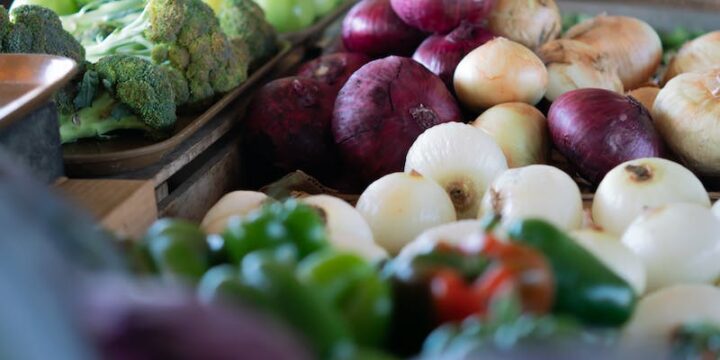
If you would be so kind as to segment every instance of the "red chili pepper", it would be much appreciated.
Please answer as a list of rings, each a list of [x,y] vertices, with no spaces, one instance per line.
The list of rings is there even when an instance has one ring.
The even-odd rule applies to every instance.
[[[432,296],[434,303],[438,319],[442,323],[447,322],[460,321],[471,315],[478,314],[484,314],[486,310],[486,300],[483,295],[475,292],[466,284],[465,280],[456,272],[452,270],[442,270],[433,276],[430,283]]]

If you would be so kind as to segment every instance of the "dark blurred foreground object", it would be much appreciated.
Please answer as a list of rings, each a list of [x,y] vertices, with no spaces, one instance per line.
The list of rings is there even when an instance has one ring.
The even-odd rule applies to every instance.
[[[34,180],[0,149],[0,283],[0,359],[46,360],[123,359],[310,359],[307,350],[289,334],[266,319],[241,307],[230,310],[198,304],[193,293],[178,288],[149,283],[140,285],[125,271],[126,265],[114,248],[112,239],[87,217],[49,192],[44,184]]]

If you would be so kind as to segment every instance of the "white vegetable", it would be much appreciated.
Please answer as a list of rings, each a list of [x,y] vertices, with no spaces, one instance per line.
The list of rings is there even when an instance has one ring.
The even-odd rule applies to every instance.
[[[720,218],[720,200],[718,200],[715,204],[712,209],[715,215]]]
[[[405,173],[416,171],[437,182],[448,194],[453,203],[458,219],[476,218],[480,200],[488,185],[507,168],[507,163],[502,151],[492,138],[486,132],[466,124],[453,122],[435,126],[427,130],[417,138],[408,152],[405,165]]]
[[[424,177],[416,172],[408,174],[404,173],[395,173],[387,175],[373,182],[360,196],[356,208],[366,220],[372,229],[374,238],[377,244],[383,247],[391,254],[395,254],[404,246],[425,230],[443,224],[455,221],[456,217],[453,205],[446,192],[436,182]]]
[[[496,0],[492,11],[488,17],[488,27],[493,33],[515,41],[529,48],[534,49],[546,42],[559,36],[562,29],[562,20],[558,6],[554,0]]]
[[[352,206],[343,200],[329,195],[315,195],[301,199],[302,202],[313,206],[321,210],[330,242],[332,246],[339,250],[352,252],[365,258],[372,261],[381,259],[387,257],[387,252],[381,247],[374,242],[372,231],[367,223],[360,213]]]
[[[712,71],[701,73],[685,73],[674,78],[665,85],[656,98],[652,112],[653,119],[657,129],[671,148],[690,168],[703,175],[716,176],[720,175],[720,68]]]
[[[459,100],[468,107],[477,111],[503,103],[512,102],[523,102],[533,105],[539,102],[545,94],[548,81],[548,74],[544,64],[532,51],[520,44],[499,36],[472,51],[461,60],[454,73],[454,86]]]
[[[582,42],[568,39],[558,39],[545,44],[538,51],[538,55],[546,65],[549,76],[549,83],[545,98],[552,102],[560,96],[568,91],[585,88],[600,88],[622,93],[624,89],[623,84],[618,75],[616,64],[605,54]]]
[[[582,197],[579,188],[570,176],[557,168],[545,165],[532,165],[526,167],[508,170],[495,180],[483,198],[481,205],[480,218],[489,213],[495,213],[502,216],[502,221],[505,226],[514,220],[531,217],[543,219],[564,230],[571,230],[576,229],[581,225],[583,217]]]
[[[438,242],[445,242],[454,245],[459,244],[473,234],[482,232],[482,222],[478,220],[463,220],[455,222],[441,225],[427,230],[422,233],[411,242],[403,247],[398,257],[405,257],[412,258],[419,254],[427,252],[433,248]]]
[[[254,210],[260,208],[263,204],[269,200],[268,196],[263,193],[252,191],[235,191],[225,195],[207,212],[201,223],[201,227],[207,234],[218,234],[223,232],[228,224],[228,220],[233,217],[244,217]]]
[[[677,203],[649,210],[636,219],[628,228],[622,237],[622,242],[642,259],[647,272],[647,287],[649,291],[681,283],[710,283],[716,280],[720,274],[720,220],[716,218],[709,208],[701,205],[685,203]]]
[[[533,106],[523,103],[505,103],[490,108],[477,118],[472,125],[485,131],[492,137],[502,150],[508,163],[508,167],[512,168],[545,163],[549,150],[549,137],[546,117]]]
[[[642,299],[638,304],[630,321],[623,330],[623,343],[628,346],[635,347],[646,347],[649,343],[662,346],[667,346],[674,331],[680,326],[698,324],[707,324],[720,326],[720,289],[709,285],[686,284],[669,287],[653,293]]]
[[[571,237],[605,264],[605,265],[630,284],[638,295],[642,295],[645,291],[646,277],[646,272],[644,266],[640,258],[623,244],[618,238],[599,230],[591,229],[582,229],[570,233]]]
[[[667,83],[671,79],[680,74],[690,72],[705,72],[720,67],[720,31],[714,31],[699,37],[685,44],[672,59],[664,76],[663,83]]]
[[[593,202],[592,212],[595,223],[606,231],[619,236],[624,232],[632,221],[645,209],[678,202],[686,202],[695,203],[709,207],[710,203],[709,197],[704,187],[698,178],[689,170],[678,164],[668,160],[657,158],[644,158],[626,162],[617,166],[607,174],[598,187]]]

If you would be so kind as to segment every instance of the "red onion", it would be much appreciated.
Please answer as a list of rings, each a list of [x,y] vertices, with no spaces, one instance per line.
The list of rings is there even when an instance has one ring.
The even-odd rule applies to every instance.
[[[418,29],[428,32],[437,32],[444,33],[449,31],[458,26],[462,20],[467,20],[476,23],[485,18],[491,10],[494,1],[490,0],[391,0],[391,4],[393,9],[404,22]]]
[[[334,93],[338,92],[353,73],[372,59],[363,54],[343,52],[322,56],[303,65],[298,71],[297,77],[311,78],[324,83],[332,87]]]
[[[249,168],[253,169],[253,176],[258,185],[277,179],[288,172],[300,169],[314,176],[322,178],[335,168],[337,163],[330,125],[335,94],[328,86],[316,80],[303,78],[291,77],[272,81],[260,89],[250,104],[244,121],[245,131],[244,153]]]
[[[348,166],[356,170],[362,180],[369,182],[389,173],[402,171],[406,155],[413,142],[424,130],[441,123],[461,120],[462,116],[458,104],[440,79],[415,61],[408,58],[392,56],[368,63],[352,75],[340,92],[336,101],[332,124],[332,129],[335,140]]]
[[[453,77],[456,67],[465,56],[471,51],[492,39],[495,35],[479,26],[466,21],[463,21],[457,28],[445,36],[436,34],[429,37],[418,47],[413,56],[413,59],[420,63],[442,79],[451,91],[453,90]]]
[[[609,90],[588,88],[570,91],[557,98],[550,108],[548,122],[552,139],[556,147],[569,161],[583,177],[597,185],[607,173],[619,164],[631,160],[648,157],[660,157],[663,152],[663,143],[653,124],[648,110],[634,98],[618,94]]]
[[[378,57],[389,55],[406,55],[411,53],[422,40],[424,36],[421,32],[405,24],[395,13],[391,7],[389,0],[362,0],[351,9],[343,21],[342,26],[342,38],[346,49],[352,52],[357,52]]]

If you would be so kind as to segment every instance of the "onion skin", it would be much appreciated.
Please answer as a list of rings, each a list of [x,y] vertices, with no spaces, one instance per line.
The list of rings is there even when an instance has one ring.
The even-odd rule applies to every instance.
[[[659,36],[651,26],[639,19],[623,16],[607,16],[601,15],[578,24],[569,29],[563,37],[581,41],[606,54],[614,61],[621,79],[626,90],[632,90],[646,83],[655,73],[659,67],[662,59],[662,44]]]
[[[297,72],[297,77],[311,78],[319,81],[331,87],[334,93],[338,92],[353,73],[364,65],[372,60],[371,58],[366,55],[358,53],[353,53],[344,52],[326,55],[305,63]]]
[[[335,141],[348,167],[355,170],[361,179],[368,183],[389,173],[402,171],[408,150],[419,135],[427,129],[442,123],[462,120],[462,115],[456,102],[441,80],[421,65],[411,59],[393,56],[368,63],[352,75],[337,97],[332,124],[332,130]]]
[[[348,51],[362,53],[374,57],[381,57],[389,55],[409,55],[424,38],[423,33],[405,24],[395,13],[390,4],[390,0],[362,0],[352,8],[343,20],[341,34],[344,46]]]
[[[712,209],[714,214],[719,218],[720,218],[720,200],[714,204],[714,205]]]
[[[392,7],[396,14],[407,24],[425,32],[445,33],[455,28],[464,20],[477,23],[484,19],[493,6],[494,0],[390,0]]]
[[[446,35],[435,34],[429,37],[417,48],[412,59],[423,65],[432,72],[440,77],[451,91],[454,91],[453,86],[453,76],[458,64],[469,52],[489,41],[494,38],[493,34],[478,25],[463,21],[456,29]]]
[[[608,172],[621,163],[640,158],[663,156],[663,142],[653,126],[652,120],[647,109],[635,99],[603,89],[580,89],[568,92],[558,98],[551,106],[548,117],[548,123],[552,140],[560,153],[564,155],[582,176],[594,184],[598,184]]]
[[[654,105],[655,100],[660,91],[660,88],[653,86],[646,86],[630,91],[627,95],[634,97],[637,100],[645,106],[647,110],[652,110]]]
[[[549,133],[545,116],[533,106],[523,103],[505,103],[490,108],[477,118],[472,125],[485,131],[498,143],[504,153],[509,168],[516,168],[536,164],[541,164],[545,163],[549,154]]]
[[[590,46],[579,41],[564,39],[558,39],[545,44],[537,51],[538,55],[546,65],[549,76],[549,83],[545,98],[551,101],[568,91],[583,88],[600,88],[622,93],[624,89],[615,65],[607,55],[594,49]]]
[[[680,74],[690,72],[705,72],[720,67],[720,31],[714,31],[699,37],[685,44],[672,59],[664,76],[662,84],[666,84],[670,80]]]
[[[272,81],[261,88],[250,103],[244,122],[245,136],[244,151],[249,168],[253,169],[253,175],[260,185],[274,180],[290,172],[300,169],[321,179],[331,175],[332,169],[336,168],[339,161],[330,129],[333,107],[333,94],[329,87],[313,79],[291,77]]]
[[[519,43],[531,49],[535,49],[547,42],[556,38],[560,35],[562,28],[562,20],[558,6],[554,0],[497,0],[488,18],[489,29],[499,35]]]
[[[676,163],[668,160],[657,158],[647,158],[629,161],[619,165],[607,174],[597,188],[592,205],[592,213],[595,223],[609,233],[621,236],[633,220],[641,214],[644,210],[678,202],[695,203],[706,207],[710,207],[710,201],[707,193],[702,183],[691,171]]]
[[[655,101],[652,113],[658,130],[673,151],[684,163],[698,174],[708,176],[720,176],[720,69],[712,71],[703,73],[686,73],[673,78],[659,93]]]
[[[544,96],[548,82],[548,74],[544,64],[532,51],[517,43],[499,36],[467,54],[457,66],[454,76],[454,87],[459,100],[467,107],[475,111],[479,111],[502,103],[513,102],[523,102],[533,105],[538,103]]]
[[[225,231],[227,225],[230,218],[238,216],[243,217],[247,215],[251,212],[261,207],[267,202],[273,200],[263,193],[254,191],[234,191],[223,196],[206,214],[201,223],[201,228],[208,234],[220,234]]]

